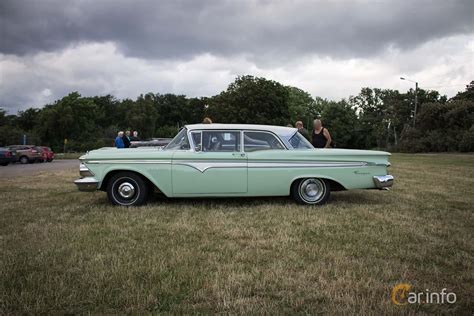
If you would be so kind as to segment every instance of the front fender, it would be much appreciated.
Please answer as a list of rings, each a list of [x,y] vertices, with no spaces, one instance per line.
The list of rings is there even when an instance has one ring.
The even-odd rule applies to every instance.
[[[171,164],[167,163],[133,164],[129,163],[105,164],[96,164],[90,163],[86,165],[91,171],[99,182],[98,187],[101,188],[105,185],[104,180],[107,179],[109,174],[121,171],[125,171],[134,172],[146,178],[152,183],[166,196],[172,196],[171,173]]]

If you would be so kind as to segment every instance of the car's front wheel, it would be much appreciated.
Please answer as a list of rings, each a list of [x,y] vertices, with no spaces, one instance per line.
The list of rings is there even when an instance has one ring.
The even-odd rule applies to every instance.
[[[21,164],[26,164],[30,162],[29,158],[26,156],[21,156],[19,160]]]
[[[110,202],[116,205],[129,206],[136,206],[145,204],[148,198],[149,187],[145,180],[140,175],[130,172],[119,172],[111,177],[107,185],[107,194]]]
[[[321,205],[327,202],[329,198],[330,194],[330,186],[329,182],[323,179],[315,178],[304,178],[296,181],[293,185],[291,189],[292,196],[297,202],[302,204]]]

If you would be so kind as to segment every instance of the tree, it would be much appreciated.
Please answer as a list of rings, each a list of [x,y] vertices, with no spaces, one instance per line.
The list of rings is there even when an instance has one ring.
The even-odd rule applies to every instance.
[[[293,125],[297,121],[301,121],[305,124],[308,125],[314,116],[312,109],[314,105],[314,101],[309,93],[298,88],[289,86],[286,86],[289,96],[288,101],[288,108],[290,116],[290,120]]]
[[[335,147],[346,148],[357,148],[358,144],[358,135],[355,131],[358,125],[356,111],[344,100],[337,102],[332,101],[322,104],[321,113],[321,119],[323,122],[323,126],[329,130]]]
[[[154,95],[150,93],[144,96],[142,95],[137,98],[136,102],[131,102],[131,100],[127,100],[128,105],[127,107],[128,111],[126,113],[126,129],[130,129],[140,131],[141,137],[146,138],[154,137],[156,118],[157,116],[155,107],[154,106]]]
[[[214,121],[225,123],[246,123],[263,124],[284,125],[288,124],[290,117],[288,106],[289,93],[285,87],[277,82],[263,78],[259,78],[251,76],[241,76],[228,86],[227,90],[210,99],[209,112]]]

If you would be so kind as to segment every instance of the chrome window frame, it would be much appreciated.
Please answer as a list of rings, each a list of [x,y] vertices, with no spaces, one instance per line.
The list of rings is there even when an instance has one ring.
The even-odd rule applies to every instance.
[[[192,151],[197,152],[202,152],[202,130],[190,130],[189,133],[188,140],[189,138],[192,142],[192,148],[191,146]],[[194,143],[194,139],[192,135],[194,133],[200,133],[200,136],[201,150],[197,151],[195,150],[196,148],[196,144]]]
[[[186,130],[186,133],[185,133],[188,140],[188,142],[190,145],[190,149],[174,149],[171,151],[181,151],[185,152],[194,150],[193,149],[191,146],[191,144],[189,134],[190,131],[185,127],[182,127],[178,132],[173,138],[170,143],[171,143],[178,134],[184,129]],[[167,150],[166,147],[170,144],[168,143],[162,150],[166,151]],[[193,145],[194,147],[194,144]]]

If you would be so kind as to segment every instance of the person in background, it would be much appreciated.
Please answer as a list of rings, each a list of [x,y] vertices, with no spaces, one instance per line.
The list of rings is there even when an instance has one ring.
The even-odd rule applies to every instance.
[[[121,131],[117,133],[119,134],[118,135],[115,139],[115,147],[118,148],[124,148],[124,144],[123,139],[124,133],[125,132]]]
[[[305,129],[302,121],[298,121],[295,123],[295,127],[299,130],[297,131],[309,141],[311,141],[309,136],[309,132]]]
[[[130,140],[130,131],[127,130],[125,133],[125,135],[121,138],[123,138],[124,148],[129,148],[131,143]]]
[[[316,148],[330,148],[330,147],[332,140],[330,134],[328,130],[322,126],[322,124],[321,120],[315,118],[314,123],[314,128],[313,130],[311,144]]]
[[[140,140],[138,136],[138,132],[137,131],[133,131],[132,134],[131,138],[130,136],[130,141],[138,141]]]
[[[206,117],[204,118],[202,123],[205,124],[212,124],[212,120],[208,117]]]
[[[287,123],[287,127],[291,127],[292,129],[293,125],[289,123],[288,125]]]

